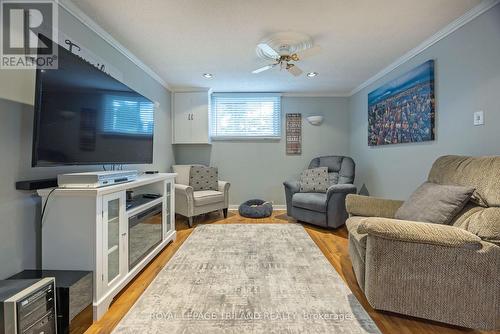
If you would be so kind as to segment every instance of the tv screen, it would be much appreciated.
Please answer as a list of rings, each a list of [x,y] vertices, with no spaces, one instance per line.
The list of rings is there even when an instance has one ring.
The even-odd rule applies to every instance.
[[[129,164],[152,163],[153,153],[154,103],[79,57],[59,46],[58,69],[46,70],[37,69],[36,80],[34,132],[32,166],[116,164]]]

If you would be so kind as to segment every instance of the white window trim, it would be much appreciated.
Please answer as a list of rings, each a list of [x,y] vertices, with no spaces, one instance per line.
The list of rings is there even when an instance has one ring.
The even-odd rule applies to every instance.
[[[211,141],[239,141],[243,142],[262,141],[280,141],[282,138],[283,129],[282,131],[283,124],[282,101],[282,94],[278,93],[262,92],[264,93],[254,92],[249,93],[247,92],[217,92],[211,94],[211,99],[214,97],[236,97],[240,96],[257,97],[264,97],[268,96],[273,97],[280,97],[279,122],[280,122],[279,129],[279,134],[276,136],[226,136],[216,135],[212,134],[212,125],[211,121],[212,113],[212,101],[210,99],[209,108],[209,118],[210,116],[209,122],[210,128],[209,133]]]

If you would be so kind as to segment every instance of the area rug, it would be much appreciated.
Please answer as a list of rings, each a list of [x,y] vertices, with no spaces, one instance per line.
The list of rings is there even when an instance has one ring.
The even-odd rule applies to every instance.
[[[214,224],[200,226],[196,228],[116,328],[113,333],[184,333],[189,334],[236,333],[240,334],[253,333],[380,333],[375,324],[301,225],[295,224]]]

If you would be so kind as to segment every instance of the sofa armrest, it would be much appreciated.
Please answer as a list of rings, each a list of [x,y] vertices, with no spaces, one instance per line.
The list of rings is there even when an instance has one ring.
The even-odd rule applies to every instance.
[[[364,291],[369,304],[374,308],[471,328],[492,329],[498,328],[500,317],[499,299],[500,295],[500,247],[488,242],[480,241],[481,249],[472,249],[457,247],[444,247],[440,245],[417,242],[407,242],[406,238],[396,237],[405,241],[393,240],[368,234],[366,246]],[[440,238],[440,244],[449,237],[449,229],[461,230],[450,226],[436,225],[431,227],[432,231],[427,230],[427,223],[413,223],[425,225],[426,232],[448,235]],[[391,225],[407,225],[403,220]],[[465,232],[465,240],[471,237]],[[373,222],[376,226],[380,222]],[[370,230],[375,226],[369,226]],[[443,228],[446,232],[442,233]]]
[[[400,208],[404,201],[378,198],[353,194],[349,194],[346,199],[346,207],[349,214],[353,216],[376,217],[394,218],[396,211]]]
[[[392,219],[371,217],[363,220],[358,227],[357,231],[358,233],[371,235],[385,239],[414,243],[427,244],[439,246],[471,249],[476,250],[482,248],[481,239],[477,236],[460,228],[452,226],[427,223]]]

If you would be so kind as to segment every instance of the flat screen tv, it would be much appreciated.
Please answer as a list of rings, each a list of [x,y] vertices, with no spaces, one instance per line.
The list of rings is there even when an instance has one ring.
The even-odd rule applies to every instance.
[[[59,46],[58,69],[45,70],[37,69],[36,74],[35,111],[33,145],[32,166],[131,164],[153,163],[154,103],[148,99],[76,55]]]

